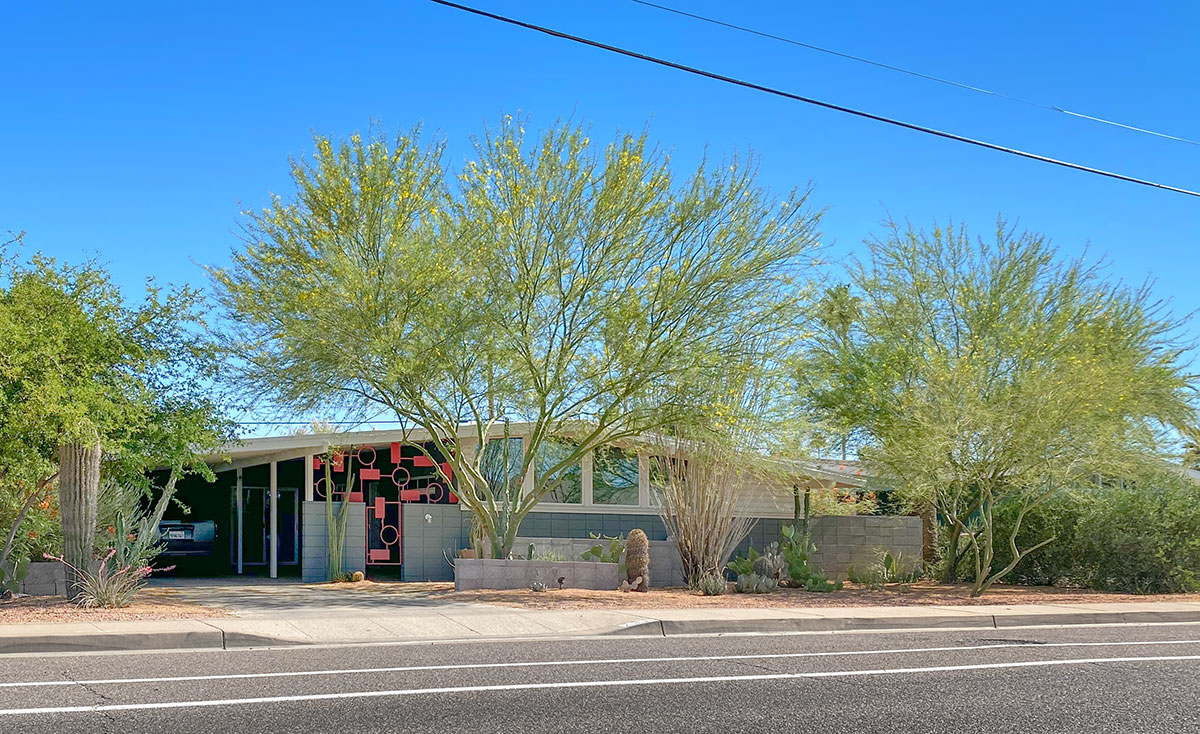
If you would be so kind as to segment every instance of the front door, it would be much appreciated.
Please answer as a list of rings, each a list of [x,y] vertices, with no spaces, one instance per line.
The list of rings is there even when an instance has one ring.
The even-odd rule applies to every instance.
[[[243,566],[264,566],[270,563],[270,492],[266,487],[242,487],[241,553]],[[298,489],[293,488],[281,488],[276,491],[278,495],[276,548],[278,565],[295,565],[299,563],[299,519]],[[232,564],[236,570],[238,555],[236,532],[231,534],[231,554]]]

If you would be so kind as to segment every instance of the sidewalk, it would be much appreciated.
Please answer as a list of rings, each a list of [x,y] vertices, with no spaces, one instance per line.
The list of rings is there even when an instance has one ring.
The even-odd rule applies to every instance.
[[[1119,603],[973,606],[774,608],[703,608],[656,610],[524,610],[476,604],[405,606],[391,613],[377,608],[349,614],[146,621],[0,625],[0,654],[22,653],[192,649],[222,649],[276,646],[465,640],[566,636],[631,635],[748,634],[927,629],[992,629],[1044,625],[1200,622],[1199,602]]]

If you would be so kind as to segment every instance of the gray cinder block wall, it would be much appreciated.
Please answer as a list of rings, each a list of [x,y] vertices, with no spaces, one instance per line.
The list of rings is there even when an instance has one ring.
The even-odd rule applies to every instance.
[[[905,565],[922,563],[922,521],[920,517],[900,516],[834,516],[817,518],[812,524],[811,537],[816,548],[815,561],[831,578],[844,579],[849,566],[864,568],[874,561],[885,549],[894,555],[898,554]]]
[[[326,581],[329,570],[325,502],[302,502],[301,562],[302,580],[306,582]],[[348,571],[366,570],[366,505],[361,503],[349,503],[345,538],[344,561]],[[340,509],[336,502],[334,508],[335,513]]]
[[[650,580],[652,586],[682,586],[685,582],[677,546],[673,540],[651,540],[650,545]],[[528,554],[528,547],[531,542],[534,546],[536,553],[553,553],[563,557],[567,561],[581,561],[583,553],[597,545],[607,547],[607,542],[601,540],[568,538],[542,537],[518,537],[515,542],[514,553],[524,556]]]
[[[454,568],[447,559],[453,559],[459,550],[469,545],[470,514],[461,510],[457,504],[403,504],[402,509],[402,581],[454,581]]]
[[[31,562],[28,566],[26,575],[19,588],[20,593],[36,596],[66,596],[66,580],[65,567],[57,561],[49,562]]]
[[[562,589],[615,590],[620,583],[618,564],[580,561],[540,561],[485,559],[456,559],[455,590],[492,589],[529,589],[535,581],[545,584],[547,588],[559,588],[558,579],[562,579]]]

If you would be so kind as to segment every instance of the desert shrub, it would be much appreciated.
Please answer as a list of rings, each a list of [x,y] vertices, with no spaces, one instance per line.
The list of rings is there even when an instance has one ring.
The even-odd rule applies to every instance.
[[[1035,585],[1066,585],[1132,593],[1168,593],[1200,590],[1200,486],[1169,470],[1150,472],[1136,481],[1110,482],[1101,486],[1064,491],[1027,514],[1017,535],[1019,547],[1028,547],[1053,536],[1054,541],[1023,558],[1006,581]],[[1007,538],[1019,507],[996,507],[996,537]],[[960,578],[970,580],[974,571],[969,551],[959,564]],[[1006,564],[1012,555],[1006,543],[997,543],[996,565]]]
[[[118,550],[112,548],[105,557],[101,559],[95,574],[88,570],[76,568],[61,557],[46,554],[45,558],[61,562],[75,573],[80,585],[78,604],[83,607],[121,608],[129,605],[139,590],[144,586],[145,580],[155,570],[147,565],[130,565],[113,562]]]
[[[1123,485],[1104,488],[1096,502],[1089,504],[1079,521],[1074,544],[1077,568],[1076,577],[1091,588],[1136,593],[1172,593],[1200,591],[1200,487],[1182,477],[1167,475],[1134,485]]]
[[[889,550],[881,549],[865,567],[850,566],[847,570],[847,578],[852,582],[874,590],[881,590],[888,584],[897,584],[903,587],[909,586],[921,577],[922,569],[920,562],[915,562],[898,552],[894,554]]]
[[[728,570],[735,576],[748,575],[754,572],[754,563],[760,555],[754,547],[750,545],[745,556],[737,556],[731,559],[727,565]]]
[[[802,588],[808,591],[825,592],[841,589],[841,582],[831,582],[828,577],[811,559],[817,549],[809,537],[792,526],[784,526],[781,530],[782,538],[781,552],[786,568],[786,585],[795,588]]]
[[[1031,547],[1046,538],[1055,537],[1054,541],[1023,558],[1004,582],[1034,585],[1081,585],[1077,529],[1080,521],[1101,498],[1094,491],[1063,491],[1026,514],[1017,537],[1018,548]],[[997,508],[994,517],[996,538],[1008,539],[1020,508],[1014,504]],[[996,567],[1004,567],[1011,561],[1012,554],[1007,542],[996,543],[995,562]],[[974,572],[969,552],[959,569],[969,578]]]
[[[777,579],[767,576],[752,573],[739,575],[735,585],[735,590],[739,593],[769,593],[775,591],[778,587],[778,583]]]
[[[695,584],[695,589],[705,596],[723,595],[728,593],[728,581],[723,574],[710,572],[706,572],[699,577]]]

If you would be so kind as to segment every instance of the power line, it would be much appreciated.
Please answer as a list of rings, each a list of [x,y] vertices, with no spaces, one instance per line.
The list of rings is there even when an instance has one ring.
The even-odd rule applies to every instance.
[[[273,426],[311,425],[311,421],[306,421],[300,420],[298,421],[232,421],[235,425],[248,426],[252,425]],[[404,421],[394,420],[365,420],[358,425],[385,424],[402,424]]]
[[[452,2],[448,0],[430,0],[430,2],[482,17],[644,61],[733,85],[899,127],[1004,153],[1127,182],[1174,192],[1200,198],[1199,192],[1045,156],[915,124],[800,95],[645,54]]]
[[[631,2],[700,21],[850,60],[974,92],[979,93],[1124,129],[1192,145],[1200,146],[1200,142],[1186,138],[1074,111],[1055,105],[997,92],[972,85],[924,73],[785,37],[644,0],[631,0]]]

